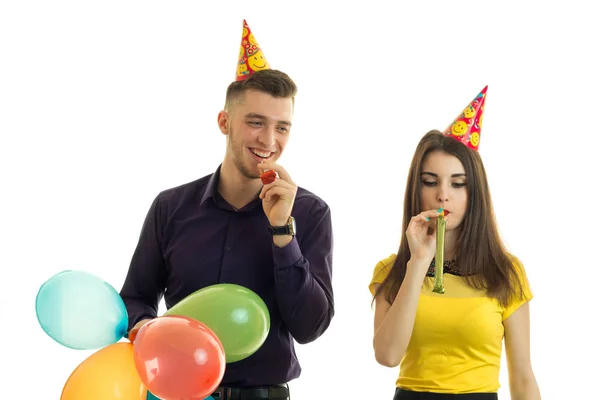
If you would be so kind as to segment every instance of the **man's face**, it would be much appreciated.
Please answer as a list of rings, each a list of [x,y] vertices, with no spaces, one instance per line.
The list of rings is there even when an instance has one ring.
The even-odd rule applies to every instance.
[[[224,111],[219,114],[219,125],[222,132],[228,136],[227,141],[226,159],[231,159],[241,173],[246,177],[252,179],[258,179],[261,173],[256,165],[263,160],[277,161],[283,151],[289,138],[293,109],[292,99],[286,98],[277,98],[265,93],[254,90],[246,90],[234,103],[229,111]]]

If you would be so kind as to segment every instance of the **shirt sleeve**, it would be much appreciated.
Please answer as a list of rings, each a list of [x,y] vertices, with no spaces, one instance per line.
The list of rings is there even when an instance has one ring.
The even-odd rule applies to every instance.
[[[372,281],[369,284],[369,290],[373,296],[375,294],[375,290],[374,286],[377,284],[381,284],[386,278],[394,264],[396,258],[396,254],[392,254],[384,259],[379,261],[376,265],[373,271]]]
[[[164,293],[165,288],[166,272],[160,244],[162,235],[161,222],[161,204],[159,195],[154,200],[146,216],[136,248],[132,257],[127,275],[120,293],[127,309],[129,320],[128,331],[142,319],[157,317],[159,303]]]
[[[524,304],[532,299],[533,295],[531,291],[524,267],[520,261],[515,259],[515,262],[514,262],[517,273],[518,282],[520,283],[523,290],[523,296],[518,296],[513,298],[507,307],[503,310],[502,317],[503,322],[511,315],[520,307]]]
[[[295,236],[290,243],[282,248],[273,245],[273,252],[275,268],[276,297],[279,310],[286,325],[295,340],[301,344],[312,342],[322,335],[329,326],[334,314],[334,299],[332,285],[332,266],[333,238],[330,208],[326,205],[322,205],[308,217],[301,241]]]

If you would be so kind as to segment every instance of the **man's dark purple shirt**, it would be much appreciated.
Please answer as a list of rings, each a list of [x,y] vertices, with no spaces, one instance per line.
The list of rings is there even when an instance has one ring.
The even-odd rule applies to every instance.
[[[220,166],[215,173],[184,185],[161,192],[154,200],[146,217],[121,293],[129,315],[129,330],[141,319],[157,317],[158,304],[163,296],[168,309],[190,294],[204,287],[219,283],[233,283],[249,288],[261,297],[269,309],[271,321],[270,331],[264,345],[251,356],[238,362],[227,364],[221,386],[254,386],[285,383],[299,376],[301,369],[295,353],[293,340],[303,344],[315,340],[327,329],[334,314],[334,305],[332,285],[332,259],[333,241],[330,209],[322,199],[302,188],[298,188],[292,214],[296,220],[297,234],[289,244],[281,249],[275,246],[259,196],[240,210],[235,211],[217,192]]]

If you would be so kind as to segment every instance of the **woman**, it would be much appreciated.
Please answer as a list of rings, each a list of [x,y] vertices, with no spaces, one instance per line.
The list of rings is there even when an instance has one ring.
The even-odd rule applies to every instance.
[[[401,366],[394,399],[439,399],[444,398],[497,399],[502,342],[505,341],[511,395],[512,399],[541,399],[530,361],[529,312],[528,302],[532,297],[523,267],[517,258],[508,253],[502,243],[495,223],[485,170],[478,152],[480,125],[487,86],[444,132],[432,131],[426,134],[418,144],[409,172],[404,204],[403,232],[398,252],[377,263],[369,288],[374,297],[375,307],[373,342],[376,360],[382,365],[392,367]],[[436,250],[435,221],[443,210],[447,210],[444,250],[444,294],[433,293],[434,259]]]

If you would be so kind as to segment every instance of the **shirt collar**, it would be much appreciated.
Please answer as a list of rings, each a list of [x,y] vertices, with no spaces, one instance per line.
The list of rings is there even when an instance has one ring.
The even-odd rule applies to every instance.
[[[218,187],[220,176],[220,172],[222,164],[220,164],[210,178],[206,188],[202,196],[200,204],[204,204],[207,200],[212,198],[216,205],[221,204],[221,208],[227,204],[226,202],[218,191]],[[257,197],[245,206],[237,211],[244,211],[253,209],[263,202]]]
[[[218,185],[220,174],[221,165],[220,163],[216,170],[212,175],[209,180],[208,184],[202,196],[200,204],[204,204],[208,199],[215,197],[217,193]]]

